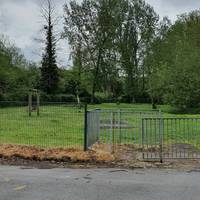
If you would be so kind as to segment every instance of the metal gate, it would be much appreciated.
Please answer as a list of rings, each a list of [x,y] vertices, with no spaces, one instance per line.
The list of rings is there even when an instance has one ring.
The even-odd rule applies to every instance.
[[[147,160],[155,160],[159,159],[161,162],[165,159],[200,159],[200,118],[143,118],[142,121],[142,136],[143,154],[143,158]]]
[[[96,109],[94,110],[86,111],[86,117],[85,115],[86,119],[86,149],[87,149],[97,142],[98,140],[99,142],[100,134],[100,113],[98,109]]]
[[[142,118],[146,117],[153,118],[157,117],[161,117],[161,112],[157,110],[144,111],[130,110],[120,109],[122,110],[103,110],[98,109],[94,110],[87,111],[87,125],[86,129],[87,134],[86,137],[87,149],[97,143],[112,145],[117,144],[123,144],[142,145],[142,134],[141,127]]]

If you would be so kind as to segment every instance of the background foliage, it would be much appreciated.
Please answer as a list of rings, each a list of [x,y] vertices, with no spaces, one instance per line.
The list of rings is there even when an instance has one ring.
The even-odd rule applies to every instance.
[[[150,101],[154,107],[158,103],[166,103],[176,107],[177,110],[182,111],[199,107],[200,91],[200,11],[194,11],[190,13],[179,16],[175,23],[172,24],[168,18],[160,19],[152,7],[143,0],[84,0],[81,4],[73,0],[64,5],[64,19],[65,21],[61,37],[69,42],[72,52],[72,66],[69,68],[60,68],[54,59],[54,66],[58,66],[56,70],[56,83],[54,91],[42,91],[41,95],[44,100],[53,101],[82,101],[95,103],[108,102],[146,103]],[[41,78],[41,67],[43,64],[43,69],[48,60],[45,60],[45,53],[41,65],[27,61],[16,46],[11,44],[5,36],[0,35],[0,100],[27,100],[27,91],[31,88],[44,88],[44,72]],[[56,46],[53,46],[54,55],[52,56],[56,59]],[[48,29],[47,31],[46,39],[48,39]],[[45,47],[48,48],[48,40]]]

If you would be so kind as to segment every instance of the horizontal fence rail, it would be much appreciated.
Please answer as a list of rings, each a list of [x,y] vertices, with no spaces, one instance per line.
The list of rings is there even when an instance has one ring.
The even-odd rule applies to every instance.
[[[31,108],[31,115],[30,112],[30,107],[27,102],[0,102],[0,144],[27,145],[39,147],[44,148],[70,148],[83,149],[84,143],[84,106],[74,104],[70,104],[58,102],[41,102],[39,108],[39,114],[35,108],[34,101]]]
[[[142,121],[142,133],[143,155],[144,159],[160,159],[161,161],[164,159],[200,159],[200,118],[153,118],[155,119],[149,118],[143,118]]]

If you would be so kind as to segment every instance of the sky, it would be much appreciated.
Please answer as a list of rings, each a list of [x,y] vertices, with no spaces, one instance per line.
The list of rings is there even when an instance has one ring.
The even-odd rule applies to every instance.
[[[0,33],[8,36],[11,41],[18,47],[19,47],[27,59],[32,61],[39,62],[41,58],[41,44],[34,39],[38,39],[41,37],[40,32],[43,24],[41,14],[40,12],[41,8],[41,1],[45,0],[0,0]],[[153,6],[155,10],[161,17],[168,16],[172,21],[176,20],[177,15],[196,9],[200,9],[200,0],[146,0],[146,2]],[[62,40],[58,45],[58,64],[62,66],[70,65],[71,61],[69,60],[70,54],[70,48],[66,41]],[[55,0],[56,6],[56,10],[57,14],[61,17],[63,16],[63,5],[70,0]],[[59,23],[60,30],[58,31],[62,31],[62,26],[63,22],[61,19]]]

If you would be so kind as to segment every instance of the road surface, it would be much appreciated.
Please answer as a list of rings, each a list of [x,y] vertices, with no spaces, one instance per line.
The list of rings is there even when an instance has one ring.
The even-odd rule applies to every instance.
[[[157,169],[153,170],[130,170],[108,169],[34,169],[15,167],[0,166],[0,200],[200,200],[200,171],[180,172],[173,170],[161,170]]]

